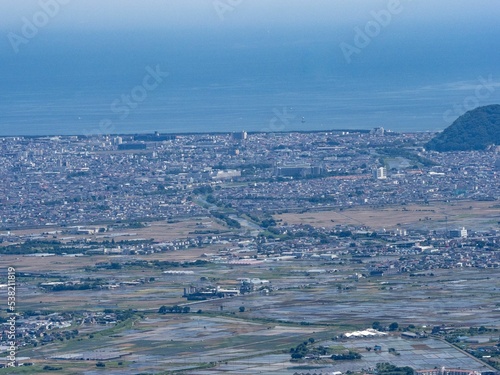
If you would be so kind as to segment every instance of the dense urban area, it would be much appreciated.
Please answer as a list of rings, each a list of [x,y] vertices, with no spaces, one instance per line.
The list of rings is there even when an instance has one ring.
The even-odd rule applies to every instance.
[[[7,280],[7,269],[15,269],[16,367],[0,369],[0,374],[50,373],[73,374],[182,374],[205,375],[220,373],[257,374],[346,374],[491,375],[500,370],[500,186],[500,160],[496,146],[483,151],[434,152],[424,148],[435,133],[397,133],[377,128],[369,131],[250,133],[104,135],[0,138],[0,257],[2,280]],[[2,281],[3,306],[0,367],[6,366],[12,341],[7,306],[8,281]]]

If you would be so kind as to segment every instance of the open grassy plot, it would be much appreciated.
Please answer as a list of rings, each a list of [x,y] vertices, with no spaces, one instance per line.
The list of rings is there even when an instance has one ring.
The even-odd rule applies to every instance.
[[[51,226],[29,229],[23,229],[8,231],[15,236],[24,236],[31,237],[46,236],[47,239],[59,241],[66,243],[72,240],[87,240],[99,242],[108,241],[127,241],[141,239],[154,239],[158,242],[168,241],[195,236],[199,234],[209,235],[214,233],[227,232],[228,228],[220,224],[212,218],[208,217],[200,217],[182,220],[170,221],[165,220],[148,222],[144,227],[116,227],[111,231],[93,234],[78,234],[70,233],[68,228],[64,227]],[[90,228],[107,227],[107,224],[97,225],[89,225]],[[7,246],[7,243],[0,243],[0,246]]]
[[[333,227],[338,224],[347,225],[365,225],[375,230],[396,228],[401,227],[415,229],[436,229],[448,227],[452,228],[464,226],[468,227],[472,225],[477,228],[498,228],[498,221],[500,221],[500,207],[493,202],[469,201],[455,201],[453,202],[431,202],[427,204],[413,204],[393,206],[358,208],[348,208],[341,210],[332,210],[299,214],[293,213],[287,213],[275,216],[276,219],[280,219],[289,224],[307,224],[318,227]]]

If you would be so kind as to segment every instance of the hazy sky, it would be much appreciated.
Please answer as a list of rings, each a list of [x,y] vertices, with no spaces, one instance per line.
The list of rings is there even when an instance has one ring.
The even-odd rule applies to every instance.
[[[1,0],[0,5],[0,24],[2,29],[14,31],[21,28],[23,16],[29,19],[41,8],[43,3],[50,4],[54,2],[65,3],[47,27],[54,28],[60,27],[82,29],[153,27],[160,28],[186,26],[190,27],[198,26],[219,28],[242,25],[256,25],[270,27],[280,25],[297,26],[324,24],[348,25],[358,22],[366,22],[370,12],[385,9],[392,3],[399,0],[21,0]],[[498,21],[500,13],[500,6],[497,0],[400,0],[403,10],[399,16],[400,22],[408,25],[415,24],[441,23],[446,24],[460,22],[464,27],[477,22],[486,23]]]
[[[149,51],[163,48],[166,40],[181,43],[181,49],[212,47],[213,51],[240,48],[268,49],[295,45],[299,48],[315,49],[314,43],[321,44],[321,49],[335,55],[336,60],[343,60],[348,49],[350,62],[358,62],[359,49],[354,55],[349,48],[356,47],[356,33],[376,23],[379,30],[371,28],[377,36],[368,39],[369,48],[362,47],[364,59],[375,65],[399,58],[401,54],[417,53],[422,63],[431,61],[438,64],[443,60],[431,59],[433,53],[454,56],[464,52],[466,58],[494,53],[500,33],[500,1],[494,0],[235,0],[1,0],[0,8],[0,55],[16,56],[17,62],[28,56],[39,56],[43,50],[47,54],[66,51],[69,44],[73,49],[98,48],[99,43],[108,45],[106,39],[123,37],[122,48],[114,42],[113,49],[127,51],[136,46],[144,49],[153,46]],[[386,14],[392,9],[389,20],[376,21],[377,14]],[[170,44],[169,49],[176,49]]]

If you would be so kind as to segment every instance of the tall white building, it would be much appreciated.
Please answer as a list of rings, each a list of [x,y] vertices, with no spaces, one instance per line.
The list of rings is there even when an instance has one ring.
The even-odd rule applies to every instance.
[[[387,177],[387,169],[384,167],[378,167],[374,172],[374,176],[377,177],[375,178],[380,180],[382,179],[386,179]]]
[[[385,131],[383,127],[376,127],[370,131],[370,134],[379,136],[383,136],[385,133]]]
[[[450,237],[457,238],[467,238],[468,234],[467,228],[463,227],[461,229],[455,230],[450,230]]]

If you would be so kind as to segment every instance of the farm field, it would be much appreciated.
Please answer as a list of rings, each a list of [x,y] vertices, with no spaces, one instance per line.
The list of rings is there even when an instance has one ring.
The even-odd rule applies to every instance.
[[[374,230],[402,228],[409,229],[440,229],[460,227],[464,226],[468,227],[472,226],[485,229],[497,228],[500,220],[500,207],[494,202],[470,201],[456,201],[452,202],[431,202],[427,204],[412,204],[393,206],[359,208],[350,208],[324,211],[301,213],[283,213],[274,217],[290,224],[307,224],[317,227],[333,227],[338,224],[345,225],[364,225]]]
[[[316,371],[327,372],[368,369],[385,360],[399,365],[410,363],[417,367],[458,364],[471,369],[483,369],[485,365],[435,337],[418,340],[418,344],[400,337],[400,331],[379,339],[340,340],[343,333],[370,328],[375,321],[387,326],[396,321],[401,328],[415,326],[429,334],[434,326],[461,327],[500,327],[500,274],[485,260],[480,267],[468,267],[474,248],[450,248],[444,241],[427,251],[404,248],[396,250],[385,245],[397,243],[366,236],[355,239],[334,238],[331,244],[288,243],[308,248],[302,257],[257,254],[254,242],[237,239],[183,249],[136,254],[101,254],[78,256],[33,254],[29,255],[0,255],[0,269],[16,264],[18,308],[43,314],[107,314],[116,311],[129,311],[131,316],[120,322],[99,323],[83,318],[68,329],[80,331],[77,336],[19,349],[19,355],[33,363],[33,367],[16,369],[11,372],[0,369],[0,374],[41,373],[47,361],[59,368],[58,373],[94,375],[102,373],[132,375],[143,373],[207,375],[221,373],[256,374],[289,374]],[[437,228],[466,226],[470,224],[488,229],[495,228],[500,210],[490,202],[461,202],[418,205],[279,215],[279,225],[298,223],[310,224],[316,228],[366,224],[370,228],[394,228],[425,229],[430,223]],[[331,361],[290,361],[290,348],[311,338],[323,345],[338,345],[363,353],[360,361],[332,365]],[[116,237],[116,241],[151,237],[158,241],[169,241],[197,230],[199,221],[180,223],[156,222],[147,227],[127,230],[128,234]],[[183,298],[184,288],[216,286],[229,289],[239,289],[242,279],[264,279],[267,289],[231,297],[194,301]],[[49,290],[41,284],[64,282],[97,282],[106,287],[85,290]],[[459,249],[463,259],[440,263],[441,267],[432,268],[434,263],[451,257]],[[178,306],[186,311],[182,313],[160,313],[161,306]],[[293,249],[280,244],[280,238],[261,238],[262,242],[274,240],[287,254],[293,254]],[[376,344],[383,347],[382,353],[368,352],[365,348]],[[418,270],[414,272],[401,271],[403,261]],[[371,275],[369,271],[385,265],[383,275]],[[228,229],[213,221],[213,230]],[[396,357],[388,348],[394,348],[401,354]],[[95,367],[99,362],[105,362],[106,369]],[[490,250],[483,257],[495,255]],[[355,253],[358,247],[365,253]]]

